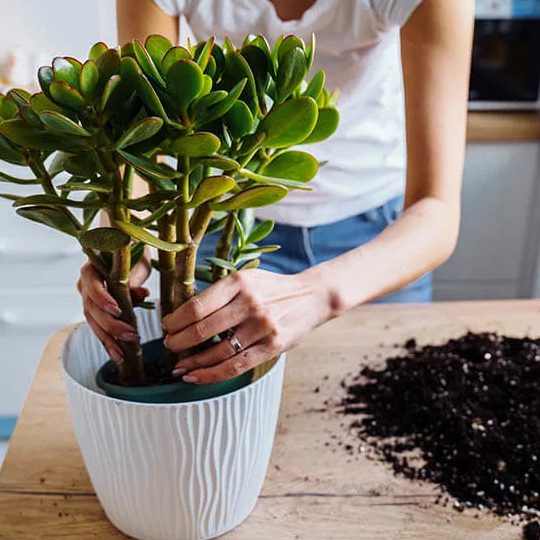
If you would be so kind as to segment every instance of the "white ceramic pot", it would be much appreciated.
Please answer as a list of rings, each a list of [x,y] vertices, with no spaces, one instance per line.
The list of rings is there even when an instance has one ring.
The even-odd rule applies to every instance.
[[[149,404],[121,401],[105,396],[95,383],[96,370],[107,360],[106,352],[84,322],[73,333],[66,342],[62,358],[63,374],[76,436],[95,491],[110,521],[127,535],[143,540],[200,540],[214,538],[234,528],[248,516],[255,506],[264,480],[273,443],[280,402],[284,367],[284,356],[258,369],[251,384],[231,394],[198,402],[174,404]],[[161,336],[158,314],[154,311],[141,310],[138,315],[140,336],[144,342]]]

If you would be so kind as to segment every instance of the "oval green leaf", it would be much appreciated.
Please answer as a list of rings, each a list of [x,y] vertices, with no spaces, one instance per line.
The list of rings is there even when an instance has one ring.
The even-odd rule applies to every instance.
[[[257,225],[252,231],[249,235],[246,241],[246,244],[253,244],[258,242],[266,237],[273,231],[275,223],[273,220],[264,220]]]
[[[144,45],[154,64],[157,67],[161,65],[161,62],[165,55],[173,46],[170,40],[164,36],[156,34],[154,34],[147,37]]]
[[[79,91],[71,87],[66,83],[62,81],[58,81],[54,80],[50,85],[49,89],[52,99],[58,104],[78,112],[83,111],[86,107],[86,103]]]
[[[199,206],[203,203],[221,196],[235,188],[237,184],[234,179],[228,176],[223,175],[221,176],[215,176],[204,178],[199,184],[192,199],[187,207],[195,207]]]
[[[285,197],[289,193],[287,188],[277,185],[267,185],[263,186],[256,186],[246,189],[239,193],[219,203],[212,203],[209,205],[212,210],[221,210],[228,211],[249,208],[253,208],[271,205],[276,203]]]
[[[105,227],[101,227],[89,230],[82,233],[79,238],[79,242],[84,248],[110,252],[116,251],[129,245],[131,241],[131,237],[124,232],[115,228]]]
[[[269,113],[262,121],[259,127],[259,131],[265,134],[265,139],[264,143],[266,146],[279,148],[295,145],[302,141],[311,133],[317,122],[318,110],[315,100],[309,97],[303,96],[302,97],[294,98],[280,104],[275,105]]]
[[[238,99],[233,105],[229,111],[225,114],[225,123],[229,129],[233,138],[237,140],[242,138],[253,130],[254,124],[254,118],[248,106],[242,101]]]
[[[115,224],[120,230],[129,235],[129,236],[146,244],[154,247],[160,250],[168,252],[178,252],[182,251],[188,247],[188,245],[184,244],[168,242],[154,236],[146,230],[131,223],[116,221]]]
[[[303,144],[309,144],[319,142],[327,139],[336,131],[339,124],[340,115],[337,109],[332,107],[328,107],[319,109],[318,119],[314,128],[306,139],[300,142]]]
[[[173,141],[170,148],[176,154],[189,157],[197,157],[210,156],[219,150],[221,143],[219,138],[215,134],[204,132],[198,132],[191,135],[181,137]]]
[[[161,75],[149,54],[142,44],[137,40],[132,41],[133,51],[140,66],[145,74],[158,82],[162,85],[166,84],[165,83]]]
[[[161,62],[161,72],[165,75],[167,74],[171,66],[180,60],[186,59],[188,60],[192,60],[192,56],[190,52],[185,48],[181,46],[175,46],[168,51],[163,58]]]
[[[279,64],[276,80],[277,101],[282,102],[298,88],[306,75],[307,71],[305,53],[300,48],[296,47],[286,52]]]
[[[73,215],[65,209],[42,206],[34,206],[26,208],[18,208],[16,211],[18,215],[35,222],[40,223],[64,233],[78,238],[80,230],[80,225]]]
[[[310,153],[294,150],[290,150],[277,155],[265,166],[261,172],[267,176],[294,180],[302,182],[307,182],[314,178],[318,171],[319,167],[318,161]]]
[[[98,42],[93,45],[92,46],[89,52],[89,59],[96,61],[100,56],[108,50],[108,46],[103,42]]]
[[[89,60],[84,63],[80,74],[79,85],[82,96],[91,102],[95,97],[99,80],[99,71],[96,62],[93,60]]]
[[[170,66],[166,76],[167,89],[174,98],[180,110],[185,112],[190,103],[200,95],[203,90],[204,84],[204,78],[202,70],[195,62],[186,59],[180,60]]]
[[[64,81],[70,86],[74,88],[79,88],[79,75],[81,70],[75,65],[66,58],[61,57],[57,57],[53,59],[52,64],[55,80],[60,81]]]
[[[121,149],[150,138],[160,130],[163,124],[163,120],[158,117],[149,117],[138,121],[128,127],[124,133],[116,143],[116,148]]]
[[[45,111],[38,116],[46,127],[47,127],[52,131],[58,133],[75,136],[88,137],[92,135],[84,128],[69,118],[55,111]]]

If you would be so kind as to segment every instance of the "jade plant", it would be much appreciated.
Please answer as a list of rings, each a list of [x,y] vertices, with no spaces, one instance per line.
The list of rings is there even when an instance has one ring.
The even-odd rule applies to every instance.
[[[8,163],[30,167],[32,178],[20,178],[1,172],[0,181],[37,187],[41,192],[23,197],[7,193],[1,196],[12,201],[19,215],[58,230],[77,239],[122,310],[120,319],[136,327],[136,318],[129,288],[130,271],[143,255],[146,245],[157,249],[157,259],[151,262],[160,274],[160,303],[163,317],[196,294],[196,279],[212,283],[231,273],[258,266],[260,255],[280,246],[260,244],[273,229],[273,221],[264,221],[255,226],[251,209],[278,202],[292,190],[305,190],[321,164],[309,153],[290,147],[324,140],[336,130],[340,116],[335,106],[336,95],[327,92],[323,70],[306,80],[314,59],[314,38],[308,46],[296,36],[282,37],[271,48],[263,36],[248,37],[238,49],[227,38],[220,47],[213,39],[193,45],[175,46],[164,36],[151,35],[143,45],[136,40],[114,49],[100,42],[93,46],[85,63],[70,57],[58,57],[37,71],[41,92],[34,94],[15,88],[0,97],[0,159]],[[119,379],[124,386],[147,384],[140,343],[120,342],[126,360],[119,366]],[[215,255],[197,267],[197,250],[205,234],[221,231]],[[148,194],[135,198],[132,187],[136,174],[148,185]],[[106,227],[95,223],[101,210],[108,218]],[[171,354],[162,361],[169,370],[177,359]]]

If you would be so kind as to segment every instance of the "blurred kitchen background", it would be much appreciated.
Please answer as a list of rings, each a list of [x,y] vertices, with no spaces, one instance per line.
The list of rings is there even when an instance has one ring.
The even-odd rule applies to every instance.
[[[457,250],[450,260],[435,273],[435,300],[523,298],[540,296],[540,0],[477,0],[469,124],[464,179],[462,228]],[[8,207],[9,203],[0,201],[0,387],[0,462],[47,338],[56,330],[82,318],[80,301],[75,286],[83,258],[76,244],[69,244],[62,235],[21,219]],[[114,0],[21,0],[0,0],[3,24],[0,34],[0,85],[33,87],[37,68],[59,55],[85,56],[91,44],[97,41],[116,43]]]

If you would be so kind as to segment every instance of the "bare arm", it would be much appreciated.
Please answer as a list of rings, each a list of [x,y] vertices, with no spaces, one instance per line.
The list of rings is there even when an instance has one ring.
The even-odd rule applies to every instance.
[[[298,274],[280,276],[260,270],[240,272],[215,284],[179,308],[164,320],[167,335],[166,346],[175,351],[184,351],[229,328],[234,328],[234,335],[244,349],[240,352],[227,340],[179,362],[174,373],[188,382],[203,383],[226,379],[253,367],[298,343],[311,329],[357,305],[400,288],[442,263],[453,252],[458,232],[460,208],[460,191],[464,153],[468,78],[473,22],[473,0],[424,0],[403,29],[401,35],[406,104],[408,163],[405,210],[401,217],[374,240],[343,255]]]
[[[153,0],[117,0],[116,3],[118,35],[119,43],[125,43],[134,39],[144,42],[147,36],[153,34],[160,34],[169,38],[173,44],[178,43],[178,17],[174,17],[166,14],[155,4]]]
[[[424,0],[402,30],[401,40],[406,112],[407,154],[408,159],[405,210],[401,217],[371,242],[314,269],[313,273],[326,283],[331,279],[336,285],[330,287],[329,294],[334,311],[338,314],[356,305],[400,288],[441,264],[452,254],[457,238],[460,214],[460,195],[465,144],[467,96],[473,26],[473,2],[469,0],[455,0],[451,2],[436,0]]]

